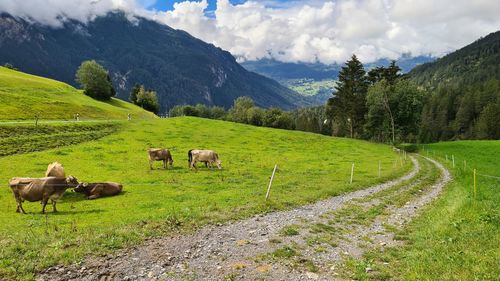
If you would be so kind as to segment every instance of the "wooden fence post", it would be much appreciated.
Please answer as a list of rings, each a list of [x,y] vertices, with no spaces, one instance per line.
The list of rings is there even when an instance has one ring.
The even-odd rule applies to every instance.
[[[381,162],[379,159],[378,164],[378,176],[380,179],[381,175]]]
[[[476,198],[476,169],[473,170],[474,186],[474,198]]]
[[[272,175],[270,179],[270,180],[267,191],[266,196],[266,202],[269,197],[270,193],[270,191],[274,177],[277,167],[277,164],[275,164]]]
[[[356,164],[352,163],[351,172],[350,183],[351,185],[353,181],[354,167],[354,165]]]
[[[454,155],[452,155],[452,167],[455,168],[455,164]]]
[[[467,165],[466,160],[464,160],[464,171],[466,171]]]

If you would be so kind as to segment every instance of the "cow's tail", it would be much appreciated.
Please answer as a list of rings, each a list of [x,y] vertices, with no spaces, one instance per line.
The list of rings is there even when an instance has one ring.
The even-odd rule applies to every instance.
[[[188,164],[190,167],[192,160],[192,150],[189,150],[188,153]]]

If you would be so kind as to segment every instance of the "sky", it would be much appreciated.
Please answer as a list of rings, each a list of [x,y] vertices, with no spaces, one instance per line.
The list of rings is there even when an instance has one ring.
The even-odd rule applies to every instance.
[[[326,64],[343,63],[353,54],[357,55],[363,63],[369,63],[381,58],[396,59],[404,55],[418,56],[427,55],[438,57],[462,47],[492,32],[500,30],[500,0],[196,0],[177,1],[169,0],[0,0],[0,11],[57,28],[67,19],[74,19],[86,23],[113,10],[119,9],[125,11],[130,18],[141,16],[188,32],[194,36],[231,52],[239,61],[271,58],[285,62],[321,62]]]

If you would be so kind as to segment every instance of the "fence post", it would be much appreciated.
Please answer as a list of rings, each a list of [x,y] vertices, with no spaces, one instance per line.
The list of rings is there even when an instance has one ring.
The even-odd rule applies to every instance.
[[[444,156],[446,157],[446,162],[448,162],[448,155]]]
[[[466,160],[464,160],[464,161],[464,170],[465,172],[467,167]]]
[[[350,180],[350,184],[352,184],[353,180],[354,166],[356,164],[352,163],[351,172]]]
[[[474,193],[474,200],[476,197],[476,169],[473,170],[474,186],[474,191],[473,189]]]
[[[454,155],[452,155],[452,167],[455,168],[455,164]]]
[[[266,202],[268,198],[269,198],[271,186],[272,186],[273,179],[277,168],[277,164],[275,164],[273,171],[268,187],[266,195]]]
[[[380,179],[381,175],[381,162],[379,159],[378,164],[378,176]]]

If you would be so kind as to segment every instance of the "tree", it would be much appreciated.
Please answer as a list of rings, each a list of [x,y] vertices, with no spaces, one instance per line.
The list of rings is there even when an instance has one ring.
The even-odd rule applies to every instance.
[[[392,86],[389,82],[384,79],[369,88],[367,96],[367,106],[368,110],[366,127],[366,131],[369,138],[381,141],[387,141],[387,136],[390,135],[391,143],[395,144],[398,140],[415,141],[419,129],[421,114],[425,97],[423,92],[417,88],[414,84],[407,80],[403,79],[396,80]]]
[[[17,71],[19,70],[10,63],[5,63],[4,66],[5,68]]]
[[[354,54],[350,60],[346,62],[339,73],[338,83],[335,85],[336,92],[333,97],[328,100],[327,107],[328,115],[336,126],[335,134],[342,136],[348,135],[352,138],[361,136],[364,123],[364,116],[366,112],[366,94],[369,82],[366,77],[366,73],[361,63]]]
[[[247,111],[251,108],[255,106],[254,102],[251,98],[244,96],[242,97],[238,97],[234,102],[233,106],[229,111],[229,119],[232,121],[242,123],[246,123],[247,119]]]
[[[257,107],[253,107],[247,110],[246,124],[247,123],[256,126],[262,126],[263,124],[264,112],[261,108]]]
[[[129,97],[129,99],[132,103],[136,104],[137,102],[137,95],[142,85],[136,84],[132,87]]]
[[[76,81],[80,84],[83,89],[85,94],[95,99],[102,100],[108,100],[115,95],[115,91],[113,87],[112,83],[107,71],[99,64],[95,60],[91,60],[82,62],[76,73]]]
[[[214,106],[210,108],[211,114],[211,118],[214,119],[218,119],[223,120],[226,116],[226,112],[224,108],[219,106]]]
[[[479,138],[484,139],[500,139],[500,102],[496,104],[490,104],[483,109],[480,116],[477,127],[478,127],[478,134]]]
[[[137,100],[136,104],[144,109],[152,112],[156,114],[159,112],[160,105],[159,105],[157,97],[156,92],[152,91],[146,91],[143,86],[141,86],[138,93],[137,94]]]
[[[398,79],[402,77],[401,70],[401,69],[397,64],[396,66],[396,61],[392,60],[390,65],[386,68],[387,67],[376,67],[372,69],[368,72],[368,76],[367,79],[370,83],[372,85],[380,81],[385,80],[387,84],[392,85],[394,85]]]

